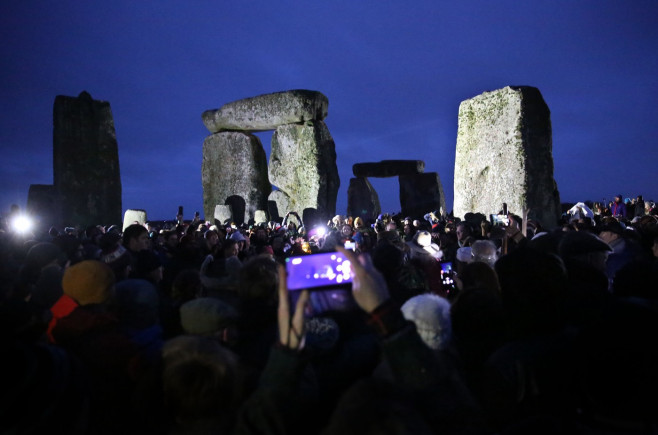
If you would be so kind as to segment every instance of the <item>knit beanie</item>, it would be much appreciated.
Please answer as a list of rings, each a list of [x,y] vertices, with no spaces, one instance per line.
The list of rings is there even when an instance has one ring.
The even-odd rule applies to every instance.
[[[185,333],[199,335],[210,335],[223,329],[235,323],[238,317],[237,312],[234,308],[218,299],[210,297],[204,297],[191,300],[187,302],[180,307],[180,311],[181,325]]]
[[[66,258],[58,246],[52,243],[46,242],[38,243],[32,246],[29,250],[26,257],[25,262],[27,264],[33,265],[35,270],[39,271],[45,266],[55,260],[59,260],[63,262]]]
[[[139,329],[145,329],[159,323],[159,298],[158,293],[155,287],[151,282],[141,279],[128,279],[117,283],[115,290],[117,315],[119,320],[123,325]]]
[[[114,286],[115,278],[111,269],[102,262],[94,260],[85,260],[66,269],[62,281],[63,292],[76,301],[79,305],[83,305],[101,303],[108,299]]]
[[[408,320],[414,322],[418,333],[427,346],[433,349],[442,349],[446,347],[452,335],[452,330],[450,316],[450,303],[445,299],[439,296],[431,294],[422,294],[409,299],[401,308],[404,317]]]

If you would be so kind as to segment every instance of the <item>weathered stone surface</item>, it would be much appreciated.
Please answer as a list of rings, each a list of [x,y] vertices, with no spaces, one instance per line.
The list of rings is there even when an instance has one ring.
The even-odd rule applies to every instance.
[[[525,207],[530,209],[529,217],[538,220],[547,228],[555,227],[560,211],[559,193],[553,177],[552,138],[550,112],[538,89],[531,87],[506,87],[492,92],[487,92],[468,100],[463,101],[460,106],[455,165],[454,190],[454,215],[463,217],[466,212],[480,212],[486,215],[498,212],[505,201],[510,212],[520,215]]]
[[[277,202],[279,216],[284,216],[287,211],[295,211],[301,213],[308,208],[316,209],[318,215],[326,219],[335,214],[336,199],[340,182],[336,162],[335,144],[325,123],[321,121],[311,121],[303,125],[291,124],[278,127],[272,137],[272,145],[269,168],[269,181],[287,196],[289,201],[286,207],[282,209],[282,203]]]
[[[257,225],[261,224],[266,223],[268,222],[268,218],[267,213],[265,210],[256,210],[254,216],[254,223]]]
[[[124,214],[123,224],[122,231],[127,227],[136,223],[143,225],[147,222],[147,215],[145,210],[133,209],[127,209]]]
[[[279,190],[273,190],[270,194],[268,200],[268,210],[273,220],[279,221],[285,216],[288,211],[296,211],[296,210],[291,203],[291,198],[285,193]]]
[[[281,125],[316,120],[324,120],[328,112],[328,99],[321,92],[305,90],[290,90],[243,99],[226,104],[219,109],[205,111],[202,115],[203,122],[210,132],[214,133],[226,130],[258,131],[274,129]]]
[[[233,220],[233,216],[232,209],[231,205],[218,204],[215,207],[213,216],[216,223],[223,225],[228,221],[229,222]]]
[[[43,227],[50,226],[54,224],[61,224],[59,220],[61,215],[61,199],[54,185],[40,185],[34,184],[29,187],[26,211],[31,215],[35,216]]]
[[[353,173],[355,177],[374,177],[379,178],[392,177],[402,175],[410,175],[424,172],[425,165],[424,161],[418,160],[384,160],[379,162],[359,163],[353,165]]]
[[[272,188],[267,177],[267,160],[265,152],[258,137],[250,134],[239,132],[221,132],[209,136],[205,139],[203,147],[202,178],[204,205],[204,212],[206,216],[214,215],[215,205],[231,204],[232,208],[233,220],[239,224],[253,219],[255,211],[265,209],[267,205],[267,198]]]
[[[420,174],[399,176],[401,213],[406,216],[421,218],[430,211],[445,210],[445,197],[443,189],[438,173],[434,172]]]
[[[122,193],[116,135],[110,104],[104,101],[93,100],[89,93],[83,91],[78,97],[56,96],[54,104],[54,125],[53,148],[54,185],[61,198],[61,221],[68,225],[115,224],[121,222],[121,197]]]
[[[369,220],[375,220],[381,212],[381,208],[378,195],[374,188],[367,178],[363,177],[351,178],[348,190],[348,196],[347,215],[355,217],[359,216],[367,222]]]

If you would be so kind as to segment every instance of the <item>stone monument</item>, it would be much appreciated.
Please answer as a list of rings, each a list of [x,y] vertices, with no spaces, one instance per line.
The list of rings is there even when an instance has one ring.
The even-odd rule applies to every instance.
[[[113,118],[109,102],[93,100],[90,94],[84,91],[77,97],[59,96],[55,98],[53,114],[54,129],[53,138],[53,152],[54,186],[50,189],[43,185],[31,187],[28,196],[28,203],[32,209],[43,209],[50,202],[58,203],[58,207],[48,218],[47,224],[77,225],[110,224],[121,222],[121,200],[122,190],[119,166],[118,149]]]
[[[229,103],[218,109],[205,111],[201,116],[204,124],[212,134],[204,143],[202,174],[204,194],[204,209],[207,216],[212,216],[216,206],[226,204],[232,199],[233,220],[237,223],[255,220],[255,210],[269,210],[271,217],[285,215],[289,210],[324,219],[334,215],[338,188],[340,183],[336,163],[335,144],[324,121],[328,112],[328,99],[320,92],[304,90],[293,90],[257,96]],[[274,129],[269,167],[265,161],[265,154],[259,139],[250,133]],[[242,220],[236,212],[236,202],[239,206],[243,199],[246,211]]]
[[[466,212],[480,212],[486,215],[497,213],[506,202],[510,212],[520,216],[525,208],[530,209],[529,217],[538,220],[546,228],[554,227],[560,214],[559,193],[553,176],[552,137],[550,112],[538,89],[524,86],[509,86],[502,89],[481,94],[460,104],[459,113],[454,182],[454,216],[463,217]]]
[[[425,165],[424,161],[418,160],[384,160],[379,162],[358,163],[353,166],[353,174],[357,177],[350,180],[350,187],[348,191],[348,215],[359,216],[367,220],[375,219],[381,211],[378,196],[367,177],[383,178],[397,176],[400,188],[399,195],[402,215],[421,219],[429,211],[445,210],[445,197],[443,189],[438,173],[424,173]]]

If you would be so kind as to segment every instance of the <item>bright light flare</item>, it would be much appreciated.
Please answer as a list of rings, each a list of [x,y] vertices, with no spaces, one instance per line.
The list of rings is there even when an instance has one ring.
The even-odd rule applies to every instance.
[[[28,217],[24,215],[18,215],[12,220],[11,225],[14,231],[20,234],[28,233],[32,228],[33,224],[32,220]]]

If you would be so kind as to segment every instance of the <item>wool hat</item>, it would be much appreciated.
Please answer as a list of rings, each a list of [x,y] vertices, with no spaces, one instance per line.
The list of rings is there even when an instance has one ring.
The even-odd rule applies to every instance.
[[[603,225],[599,230],[599,234],[602,232],[606,231],[611,232],[615,234],[622,235],[624,232],[624,225],[617,221],[610,221]]]
[[[605,251],[612,251],[609,245],[593,234],[587,231],[569,231],[564,234],[558,246],[559,255],[564,259],[576,255],[586,254],[590,252]]]
[[[394,244],[398,244],[402,241],[401,240],[399,233],[395,230],[387,230],[389,231],[385,231],[378,233],[378,239],[380,240],[384,240],[390,243]]]
[[[457,260],[464,263],[469,263],[473,261],[471,247],[462,247],[457,250],[456,257]]]
[[[338,325],[334,320],[329,317],[313,317],[305,321],[306,337],[306,348],[310,348],[321,351],[327,351],[333,348],[339,340],[340,330]]]
[[[64,293],[73,299],[80,305],[94,304],[105,302],[111,295],[115,281],[115,277],[113,272],[110,267],[100,261],[92,260],[85,260],[74,265],[66,269],[62,281],[62,288]]]
[[[414,236],[412,241],[407,243],[412,250],[424,254],[428,254],[437,259],[442,257],[442,253],[438,245],[432,242],[431,234],[428,231],[422,230],[417,232]]]
[[[29,250],[25,260],[26,264],[31,264],[38,270],[39,270],[53,261],[56,260],[62,261],[66,258],[58,246],[52,243],[45,242],[34,244]]]
[[[181,325],[185,333],[199,335],[210,335],[219,331],[235,323],[238,317],[237,311],[230,305],[216,298],[208,297],[204,297],[191,300],[182,305],[179,310],[180,311]]]
[[[162,263],[158,257],[153,251],[147,250],[143,250],[138,252],[136,256],[135,267],[135,272],[145,274],[153,271],[162,266]]]
[[[238,242],[245,241],[245,238],[243,234],[239,231],[236,231],[232,232],[229,238]]]
[[[433,349],[442,349],[446,347],[452,336],[452,329],[450,317],[450,303],[445,299],[439,296],[432,294],[421,294],[410,299],[400,308],[405,319],[412,321],[415,325],[418,333],[427,346]]]
[[[117,307],[117,316],[122,324],[139,329],[144,329],[158,323],[159,321],[159,297],[156,289],[154,285],[148,281],[141,279],[127,279],[117,283],[115,291]]]

